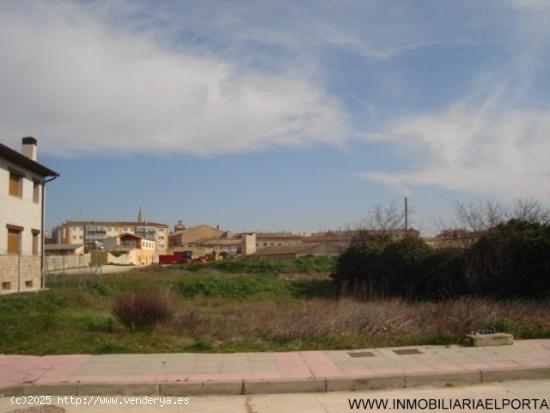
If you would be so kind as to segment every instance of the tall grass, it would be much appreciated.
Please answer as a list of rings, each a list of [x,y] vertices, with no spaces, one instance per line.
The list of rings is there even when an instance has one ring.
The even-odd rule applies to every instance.
[[[217,274],[211,275],[193,275],[180,278],[174,282],[173,287],[176,292],[185,297],[190,297],[198,295],[238,298],[243,298],[261,294],[271,296],[276,295],[281,288],[281,284],[275,276],[258,275],[256,276],[248,276]]]
[[[88,279],[86,283],[75,281],[78,276],[68,277],[49,290],[38,293],[0,297],[1,353],[53,354],[66,353],[101,353],[209,351],[214,352],[247,351],[270,351],[355,348],[420,344],[442,344],[457,343],[466,334],[485,327],[514,333],[517,338],[531,338],[550,337],[550,301],[508,300],[464,298],[434,302],[416,302],[399,299],[385,299],[366,301],[336,300],[332,281],[326,276],[315,276],[206,273],[193,273],[171,269],[159,273],[150,269]],[[111,313],[114,298],[122,294],[145,290],[154,291],[170,289],[171,319],[164,317],[148,329],[127,330]]]
[[[330,273],[335,263],[335,259],[330,257],[303,257],[295,259],[275,259],[253,258],[236,258],[202,264],[193,264],[183,265],[179,268],[190,270],[188,271],[215,270],[230,273],[274,274],[282,274],[303,273],[307,274],[316,273]]]

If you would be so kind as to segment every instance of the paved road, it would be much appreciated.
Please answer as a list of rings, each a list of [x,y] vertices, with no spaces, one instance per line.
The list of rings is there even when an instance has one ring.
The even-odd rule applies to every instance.
[[[66,413],[113,413],[117,412],[136,413],[156,412],[215,413],[271,413],[288,412],[311,413],[338,413],[354,411],[406,411],[402,410],[377,409],[355,410],[350,409],[348,399],[356,398],[387,400],[391,404],[394,399],[405,399],[416,400],[419,404],[421,399],[440,399],[444,400],[455,399],[493,399],[502,404],[505,399],[532,399],[544,399],[550,404],[550,380],[531,380],[529,381],[513,381],[472,386],[447,388],[430,388],[361,392],[341,392],[304,394],[298,393],[290,394],[241,396],[190,396],[190,403],[186,405],[174,406],[124,406],[124,397],[118,397],[111,400],[116,405],[105,406],[78,406],[66,405],[62,406]],[[0,412],[26,412],[21,407],[13,405],[9,398],[1,398],[0,403]],[[44,409],[44,413],[61,413],[63,410]],[[527,411],[527,409],[516,410],[510,408],[497,411],[501,412],[514,411]],[[175,403],[178,398],[166,398]],[[532,409],[528,411],[550,411],[547,409],[536,410]],[[26,409],[29,413],[38,411]],[[424,410],[406,410],[409,411],[428,411]]]

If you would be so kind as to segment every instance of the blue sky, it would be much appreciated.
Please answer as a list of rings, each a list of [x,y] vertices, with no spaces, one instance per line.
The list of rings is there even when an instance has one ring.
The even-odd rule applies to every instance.
[[[40,160],[62,173],[48,188],[47,221],[48,227],[67,219],[133,219],[143,205],[147,219],[173,224],[178,218],[190,225],[210,222],[232,230],[275,230],[314,231],[355,225],[375,206],[408,197],[415,210],[414,225],[427,232],[433,229],[433,218],[451,219],[453,202],[511,201],[520,197],[549,202],[550,189],[550,0],[424,1],[341,1],[285,2],[224,1],[140,2],[42,2],[8,1],[0,3],[0,129],[2,142],[17,147],[21,136],[34,135],[39,141]]]

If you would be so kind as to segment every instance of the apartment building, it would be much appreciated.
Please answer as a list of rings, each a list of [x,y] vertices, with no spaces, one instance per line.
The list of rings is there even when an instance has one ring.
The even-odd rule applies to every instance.
[[[159,255],[166,254],[168,247],[168,225],[160,223],[144,221],[141,210],[137,221],[96,221],[92,220],[82,221],[67,221],[55,228],[53,236],[56,243],[63,244],[84,244],[87,249],[102,249],[106,239],[127,233],[137,235],[144,239],[155,242],[155,252],[157,259]]]
[[[27,291],[35,291],[44,287],[42,277],[45,192],[45,184],[59,176],[57,172],[37,162],[37,140],[32,137],[24,137],[22,141],[22,151],[19,152],[0,143],[0,294],[6,294]]]

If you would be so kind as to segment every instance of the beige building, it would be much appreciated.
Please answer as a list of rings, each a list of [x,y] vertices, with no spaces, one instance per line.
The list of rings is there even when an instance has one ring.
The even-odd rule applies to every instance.
[[[221,230],[217,227],[215,228],[205,224],[193,227],[187,228],[179,221],[175,227],[175,231],[169,235],[169,248],[185,247],[200,240],[212,240],[224,237],[226,238],[232,234],[226,231]]]
[[[194,257],[215,253],[224,256],[241,254],[241,238],[230,237],[228,238],[223,238],[199,240],[191,243],[185,247],[180,247],[182,251],[187,250],[192,252]]]
[[[157,259],[155,242],[134,234],[128,233],[122,234],[107,238],[104,241],[104,250],[110,254],[109,259],[109,263],[120,264],[130,264],[138,266],[145,265],[149,265],[155,262]]]
[[[45,184],[60,175],[56,172],[37,162],[37,140],[31,137],[27,137],[22,139],[22,151],[18,152],[0,143],[0,294],[6,294],[25,291],[35,291],[44,287],[42,277],[44,220]]]
[[[136,235],[144,239],[154,241],[155,245],[155,262],[158,261],[158,255],[167,254],[169,237],[168,232],[168,225],[159,223],[144,221],[141,212],[138,221],[67,221],[55,228],[53,236],[56,243],[65,244],[84,244],[87,249],[101,249],[106,239],[127,233]]]
[[[322,256],[331,257],[336,257],[343,253],[347,249],[346,245],[334,243],[322,243],[314,243],[294,246],[270,247],[262,249],[251,255],[251,257],[277,259],[290,259],[306,257],[318,257]]]
[[[235,255],[242,254],[244,250],[246,255],[251,255],[257,250],[272,247],[281,247],[298,246],[302,244],[303,236],[285,232],[258,232],[240,234],[222,230],[218,227],[214,227],[207,225],[203,225],[187,228],[179,221],[173,233],[169,235],[169,247],[171,252],[186,251],[191,251],[194,257],[212,253],[216,253],[224,255]]]
[[[287,232],[256,232],[256,248],[259,250],[264,248],[273,247],[289,247],[302,245],[304,238],[303,236]]]
[[[52,255],[61,256],[79,256],[84,255],[85,251],[83,244],[44,244],[44,252],[46,256]]]
[[[243,256],[247,256],[252,255],[257,252],[257,234],[255,233],[245,233],[241,235],[241,252]]]

